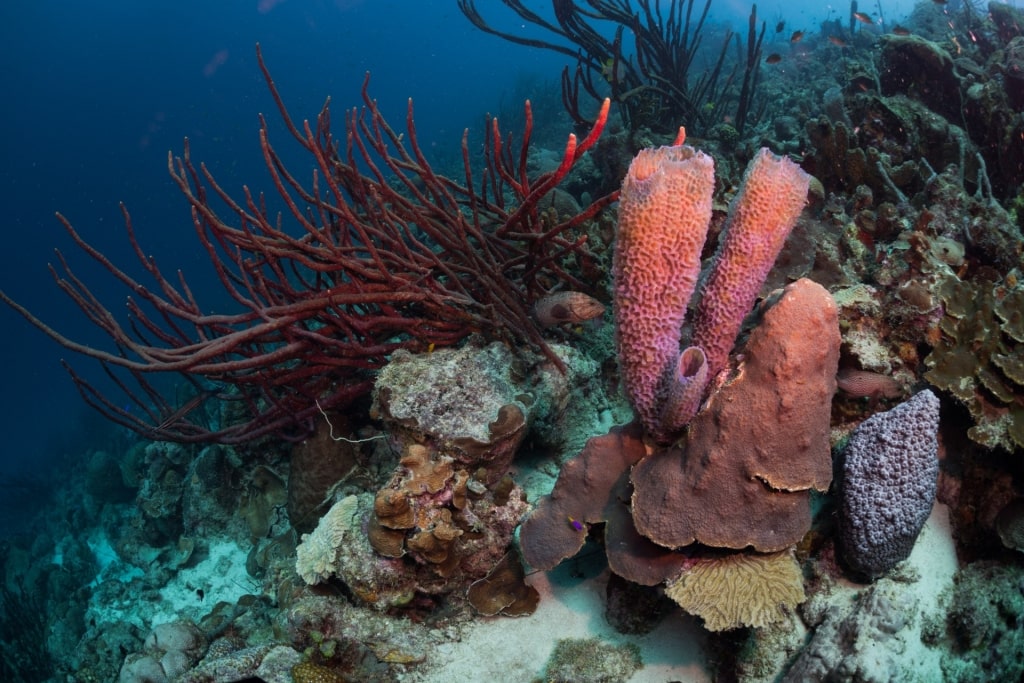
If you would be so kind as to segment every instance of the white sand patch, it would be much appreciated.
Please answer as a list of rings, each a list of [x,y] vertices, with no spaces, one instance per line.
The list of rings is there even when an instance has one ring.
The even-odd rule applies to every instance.
[[[260,588],[246,572],[247,553],[231,540],[214,538],[210,543],[206,557],[194,565],[181,569],[160,591],[162,600],[150,623],[150,627],[186,617],[198,622],[201,617],[209,612],[213,605],[222,601],[234,605],[242,595],[260,592]],[[201,589],[203,595],[200,600],[198,593]]]
[[[628,636],[616,632],[604,619],[606,572],[591,578],[571,577],[571,559],[552,572],[532,574],[527,581],[541,593],[540,606],[532,616],[521,618],[480,618],[463,626],[460,640],[440,645],[431,653],[427,664],[419,666],[400,679],[406,683],[425,683],[444,681],[479,681],[487,683],[526,683],[541,679],[557,640],[567,638],[596,638],[613,645],[632,643],[640,648],[643,667],[629,679],[629,683],[663,683],[668,680],[689,683],[711,683],[702,649],[705,635],[695,621],[675,610],[652,633],[641,636]]]
[[[907,562],[921,578],[904,589],[916,599],[918,607],[918,618],[914,619],[907,630],[899,634],[905,641],[907,648],[905,656],[906,670],[920,676],[920,680],[942,680],[943,676],[940,664],[943,649],[927,647],[922,641],[921,634],[924,624],[938,615],[944,619],[948,594],[944,595],[948,587],[952,586],[954,577],[959,569],[947,505],[936,502]]]

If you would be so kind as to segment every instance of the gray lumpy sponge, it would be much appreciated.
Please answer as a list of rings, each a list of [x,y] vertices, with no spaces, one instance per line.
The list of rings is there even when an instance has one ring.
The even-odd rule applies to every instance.
[[[939,415],[939,400],[930,390],[924,390],[894,409],[868,417],[852,434],[845,451],[840,518],[840,543],[844,558],[852,570],[871,579],[880,576],[908,557],[933,505],[939,468],[937,434]]]

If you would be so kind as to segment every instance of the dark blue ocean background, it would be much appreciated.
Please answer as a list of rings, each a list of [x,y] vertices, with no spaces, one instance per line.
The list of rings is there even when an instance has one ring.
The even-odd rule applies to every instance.
[[[0,10],[0,42],[6,55],[0,77],[4,103],[0,110],[4,257],[0,288],[64,334],[80,342],[111,350],[111,344],[55,286],[45,267],[59,247],[75,270],[116,315],[123,315],[126,290],[73,245],[53,214],[61,211],[85,237],[117,263],[139,276],[140,269],[126,239],[118,202],[127,204],[144,248],[170,274],[181,267],[200,300],[211,309],[226,304],[192,229],[187,205],[167,174],[167,152],[180,153],[187,135],[196,159],[207,162],[227,190],[238,193],[243,184],[272,192],[259,149],[257,113],[268,113],[279,150],[293,152],[257,66],[254,46],[258,42],[294,117],[313,119],[328,95],[333,98],[335,129],[340,130],[345,109],[360,104],[359,89],[366,71],[372,71],[371,91],[395,125],[403,124],[407,97],[414,97],[421,143],[441,156],[454,154],[464,127],[480,135],[485,114],[506,107],[521,75],[555,86],[563,58],[510,45],[473,28],[453,2],[327,0],[125,1],[126,0],[6,2]],[[95,362],[62,349],[6,306],[0,306],[0,345],[5,367],[0,415],[0,471],[36,476],[66,468],[89,448],[112,447],[120,435],[83,404],[59,360],[64,357],[89,378],[104,380]],[[298,158],[296,173],[311,168],[307,159]]]
[[[208,311],[228,304],[193,233],[186,203],[167,175],[167,150],[178,154],[187,135],[195,158],[207,162],[224,188],[238,196],[242,185],[273,192],[257,145],[258,112],[269,114],[275,143],[300,175],[311,167],[307,159],[294,156],[257,65],[254,46],[258,42],[294,118],[314,118],[327,95],[332,97],[337,132],[345,109],[360,104],[359,89],[366,71],[372,71],[371,91],[397,128],[404,123],[406,98],[414,98],[421,144],[440,166],[455,161],[462,129],[470,128],[472,149],[479,148],[485,114],[518,115],[524,95],[536,99],[540,111],[554,112],[564,137],[570,126],[561,111],[558,76],[568,57],[515,45],[478,31],[461,14],[455,1],[371,0],[197,0],[97,1],[9,0],[0,9],[0,43],[5,55],[0,73],[0,139],[3,254],[0,287],[63,334],[79,342],[111,350],[109,342],[56,287],[45,267],[59,247],[76,273],[116,315],[124,315],[125,289],[72,244],[53,214],[61,211],[90,242],[133,275],[142,275],[125,235],[118,202],[130,208],[141,244],[170,276],[180,267]],[[115,448],[126,437],[85,406],[59,362],[64,357],[87,377],[107,386],[95,362],[62,349],[6,306],[0,306],[0,352],[5,363],[0,408],[0,483],[11,476],[59,477],[90,448]],[[785,18],[790,26],[812,28],[837,9],[813,3],[804,8],[761,5],[758,15],[772,24]],[[481,11],[501,29],[532,35],[498,0],[478,0]],[[712,16],[745,30],[748,2],[716,2]],[[547,1],[527,4],[549,13]]]

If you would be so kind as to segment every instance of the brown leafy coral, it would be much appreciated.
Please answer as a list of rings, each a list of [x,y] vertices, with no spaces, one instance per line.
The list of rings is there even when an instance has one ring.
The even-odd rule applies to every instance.
[[[564,466],[552,493],[542,498],[532,514],[522,525],[520,541],[525,560],[535,569],[550,570],[580,550],[586,538],[588,525],[605,523],[605,546],[612,572],[639,584],[653,586],[678,573],[684,558],[669,553],[636,532],[629,510],[629,473],[632,466],[647,454],[640,427],[635,423],[629,426],[613,428],[609,433],[590,439],[580,454]]]
[[[939,294],[945,306],[945,315],[939,324],[941,335],[926,361],[929,368],[925,375],[932,384],[951,393],[968,408],[975,422],[967,434],[972,440],[984,446],[1009,450],[1024,448],[1024,286],[1015,270],[995,282],[980,278],[962,280],[950,272],[941,284]]]

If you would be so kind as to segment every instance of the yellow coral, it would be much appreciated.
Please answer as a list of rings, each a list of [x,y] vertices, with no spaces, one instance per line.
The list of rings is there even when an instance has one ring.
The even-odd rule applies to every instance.
[[[800,568],[790,549],[771,554],[733,553],[701,559],[666,586],[666,593],[687,612],[702,617],[708,630],[719,631],[742,627],[763,627],[779,621],[784,617],[784,610],[793,608],[805,599]]]
[[[307,661],[296,665],[292,669],[292,678],[295,683],[345,683],[345,679],[340,675],[328,668]]]

